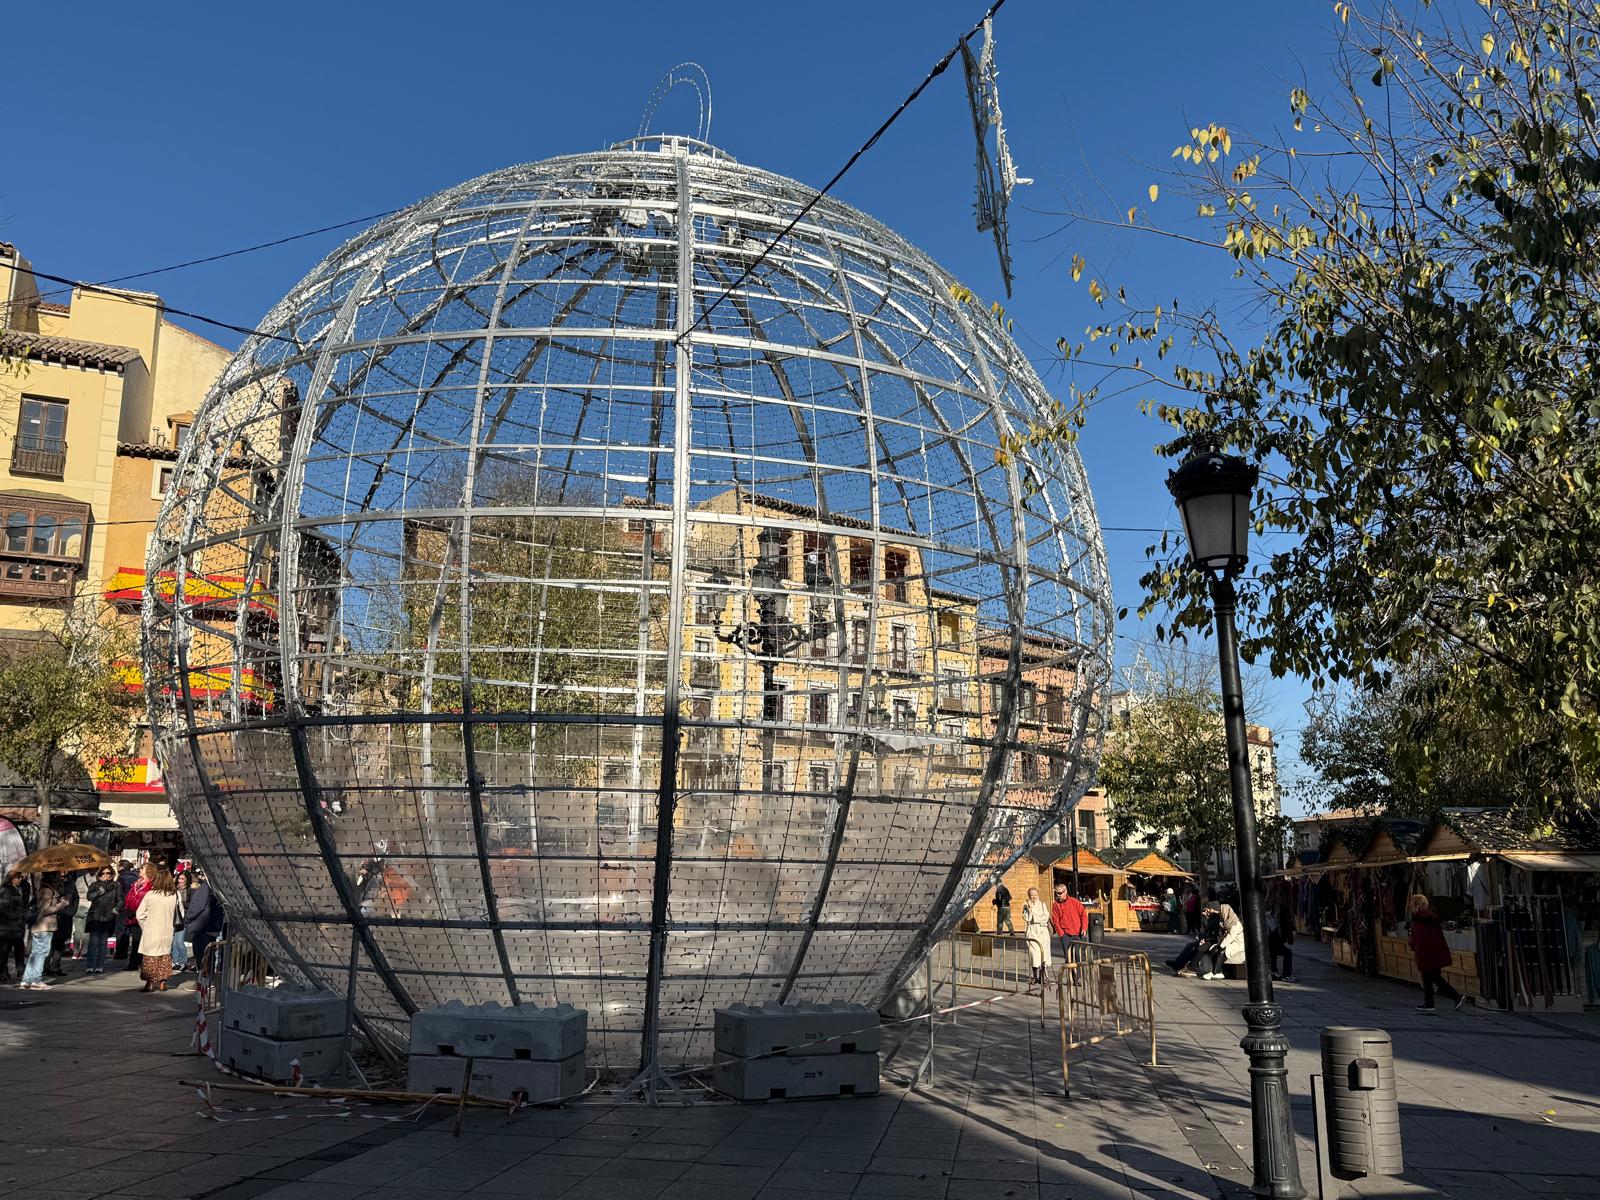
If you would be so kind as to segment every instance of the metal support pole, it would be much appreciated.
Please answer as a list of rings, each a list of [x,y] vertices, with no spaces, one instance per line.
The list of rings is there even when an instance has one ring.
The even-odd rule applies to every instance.
[[[1072,893],[1075,898],[1082,900],[1079,872],[1078,837],[1078,822],[1076,808],[1070,811],[1069,832],[1071,844]]]
[[[1301,1181],[1289,1105],[1286,1058],[1290,1045],[1281,1028],[1282,1011],[1274,999],[1267,946],[1264,892],[1258,869],[1256,814],[1253,797],[1235,623],[1236,598],[1232,580],[1224,576],[1213,580],[1212,591],[1215,609],[1223,707],[1236,835],[1236,867],[1244,927],[1249,1002],[1242,1011],[1249,1030],[1240,1042],[1250,1061],[1254,1173],[1252,1194],[1277,1200],[1296,1200],[1307,1195]]]

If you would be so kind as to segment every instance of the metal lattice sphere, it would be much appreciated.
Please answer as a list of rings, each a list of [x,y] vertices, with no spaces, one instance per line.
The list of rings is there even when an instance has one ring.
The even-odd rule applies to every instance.
[[[444,1000],[574,1003],[590,1012],[590,1063],[617,1070],[709,1062],[714,1008],[736,1002],[883,999],[1005,866],[1077,801],[1094,772],[1113,636],[1105,555],[1077,453],[1005,452],[1005,440],[1055,411],[1039,380],[1000,325],[927,256],[863,214],[826,198],[778,238],[815,193],[688,139],[641,139],[610,150],[505,169],[444,192],[380,223],[327,258],[273,310],[229,366],[197,417],[151,547],[146,615],[147,691],[173,805],[238,923],[288,976],[342,989],[353,958],[357,1012],[370,1031],[399,1037],[408,1012]]]

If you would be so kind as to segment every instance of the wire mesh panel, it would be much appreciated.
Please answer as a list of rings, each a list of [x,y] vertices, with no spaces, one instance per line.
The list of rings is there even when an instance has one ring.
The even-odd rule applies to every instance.
[[[328,257],[274,309],[225,372],[197,418],[152,543],[145,617],[148,689],[170,791],[187,833],[242,926],[290,975],[342,987],[354,937],[358,1005],[369,1025],[394,1031],[413,1009],[443,1000],[573,1003],[589,1010],[592,1061],[613,1069],[708,1062],[713,1009],[734,1002],[881,999],[998,873],[1077,800],[1092,777],[1110,663],[1111,601],[1094,506],[1076,453],[1002,455],[1001,440],[1047,412],[1051,400],[1008,336],[927,257],[861,213],[826,199],[773,245],[812,192],[686,139],[641,139],[607,151],[515,167],[460,185],[384,221]]]

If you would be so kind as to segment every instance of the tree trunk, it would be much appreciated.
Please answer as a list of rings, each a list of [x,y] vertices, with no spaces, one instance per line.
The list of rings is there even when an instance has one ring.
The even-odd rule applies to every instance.
[[[50,843],[50,829],[52,816],[51,805],[51,790],[46,780],[41,779],[35,781],[37,813],[36,821],[39,831],[38,849],[46,849]]]

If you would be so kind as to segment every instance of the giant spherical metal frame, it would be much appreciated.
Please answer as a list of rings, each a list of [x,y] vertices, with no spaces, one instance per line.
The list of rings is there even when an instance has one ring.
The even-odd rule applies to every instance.
[[[1001,324],[918,249],[849,206],[826,198],[777,239],[815,192],[690,139],[660,137],[499,171],[443,192],[377,224],[322,261],[249,336],[198,414],[152,540],[144,618],[146,691],[172,803],[236,922],[289,977],[343,989],[352,963],[357,1015],[370,1032],[400,1040],[408,1013],[438,1001],[571,1002],[590,1010],[590,1064],[618,1071],[709,1062],[713,1009],[734,1002],[884,999],[1005,867],[1062,817],[1092,780],[1110,674],[1112,613],[1104,550],[1081,460],[1069,445],[1045,455],[1011,439],[1057,410]]]

